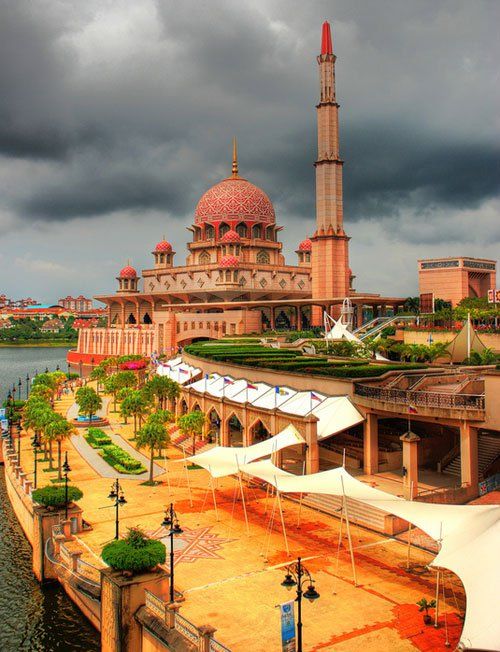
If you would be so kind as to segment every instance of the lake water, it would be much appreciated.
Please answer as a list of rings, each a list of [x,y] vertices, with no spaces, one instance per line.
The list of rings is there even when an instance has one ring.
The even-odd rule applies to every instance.
[[[0,651],[5,652],[65,652],[80,651],[91,652],[99,650],[99,634],[78,610],[57,583],[41,587],[32,575],[32,552],[12,509],[6,493],[3,469],[0,473]],[[25,398],[25,380],[27,372],[32,379],[35,369],[42,373],[47,366],[51,372],[59,365],[62,370],[66,370],[66,348],[24,348],[0,348],[0,397],[3,402],[13,383],[17,384],[20,376],[22,380],[21,396]]]

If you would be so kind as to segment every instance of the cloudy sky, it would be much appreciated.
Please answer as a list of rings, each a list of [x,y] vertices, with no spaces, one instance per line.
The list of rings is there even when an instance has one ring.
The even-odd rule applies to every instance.
[[[47,302],[69,293],[91,294],[114,290],[116,273],[128,259],[140,269],[151,265],[153,245],[164,235],[176,246],[178,264],[185,260],[187,232],[198,199],[205,189],[229,173],[232,136],[238,137],[241,174],[266,190],[274,203],[289,261],[294,263],[296,243],[314,230],[315,104],[318,90],[316,61],[322,20],[331,20],[337,60],[337,93],[341,108],[341,149],[344,160],[345,228],[351,239],[351,258],[357,289],[407,296],[417,291],[416,258],[460,254],[498,258],[500,250],[500,148],[499,45],[500,3],[495,0],[341,0],[306,2],[302,0],[182,0],[0,0],[0,291],[14,297],[30,295]]]

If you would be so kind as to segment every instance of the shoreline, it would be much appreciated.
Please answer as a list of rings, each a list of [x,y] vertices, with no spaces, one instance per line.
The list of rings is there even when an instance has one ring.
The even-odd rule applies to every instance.
[[[18,344],[10,342],[8,343],[4,342],[0,342],[0,348],[67,348],[75,345],[77,341],[71,341],[57,342],[48,340],[50,341],[42,341],[30,343],[26,342],[20,343]]]

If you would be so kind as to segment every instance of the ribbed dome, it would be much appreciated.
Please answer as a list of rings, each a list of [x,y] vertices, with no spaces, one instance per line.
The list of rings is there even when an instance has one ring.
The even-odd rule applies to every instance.
[[[137,278],[137,272],[132,266],[128,265],[121,270],[119,275],[121,279],[122,278],[133,279]]]
[[[231,177],[220,182],[205,192],[199,201],[195,211],[195,223],[205,222],[236,221],[244,220],[259,221],[272,223],[276,220],[273,206],[267,195],[259,188],[246,180],[239,177]]]
[[[235,231],[231,229],[225,233],[220,240],[221,243],[237,243],[241,242],[241,238],[239,234]]]
[[[168,253],[172,252],[172,246],[168,241],[164,240],[163,240],[159,242],[158,242],[155,248],[156,253],[157,252],[164,252]]]
[[[311,251],[312,247],[312,243],[310,239],[308,238],[307,238],[300,243],[298,249],[300,251]]]
[[[238,268],[239,266],[239,261],[237,257],[232,255],[227,255],[220,260],[219,265],[222,268]]]

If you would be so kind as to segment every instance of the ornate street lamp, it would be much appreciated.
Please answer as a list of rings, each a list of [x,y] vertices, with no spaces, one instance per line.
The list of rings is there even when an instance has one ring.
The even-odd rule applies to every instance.
[[[68,462],[68,454],[69,453],[65,452],[65,460],[62,466],[64,476],[65,486],[65,520],[69,519],[68,518],[68,474],[71,470],[70,466]]]
[[[38,460],[37,456],[40,448],[40,440],[36,431],[32,439],[32,445],[34,456],[34,464],[33,485],[33,489],[37,489],[37,464]]]
[[[116,478],[115,482],[112,484],[110,492],[108,496],[109,499],[114,500],[115,514],[115,540],[119,540],[119,508],[128,502],[125,498],[123,490],[119,482],[118,478]]]
[[[13,448],[13,437],[12,439],[13,431],[13,426],[14,404],[14,400],[11,392],[9,391],[7,399],[7,408],[6,415],[8,420],[9,448]]]
[[[314,586],[314,581],[309,572],[302,564],[299,556],[297,562],[286,567],[286,575],[281,585],[290,590],[295,586],[297,596],[296,600],[298,609],[297,626],[297,652],[303,652],[302,643],[302,596],[314,603],[320,596]],[[309,583],[306,592],[302,591],[305,583]]]
[[[20,401],[21,399],[21,392],[22,382],[21,377],[19,377],[18,384],[18,397]]]
[[[21,432],[22,428],[20,423],[18,423],[16,427],[17,431],[17,448],[18,462],[20,465],[21,459]]]
[[[60,371],[60,367],[59,364],[57,364],[56,369],[56,371]]]
[[[174,547],[173,543],[174,539],[174,535],[182,534],[183,531],[180,526],[176,512],[174,510],[173,503],[170,503],[169,509],[165,512],[165,516],[161,525],[169,528],[168,536],[170,537],[170,601],[172,604],[175,600],[174,587]]]
[[[29,393],[29,386],[30,378],[28,373],[27,373],[25,381],[26,381],[26,400],[28,399]]]

